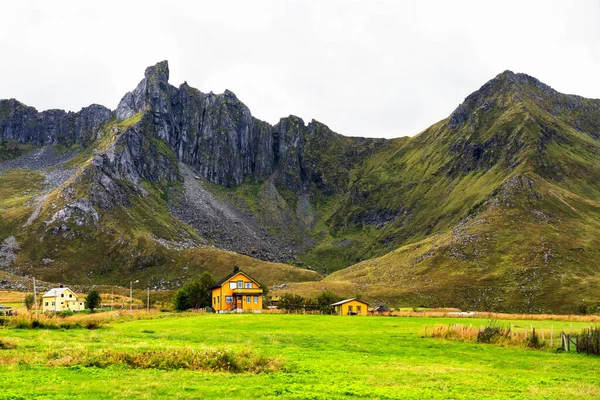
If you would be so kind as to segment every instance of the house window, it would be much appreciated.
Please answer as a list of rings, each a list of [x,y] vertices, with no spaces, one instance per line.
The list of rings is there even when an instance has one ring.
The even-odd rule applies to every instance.
[[[72,294],[69,294],[69,298],[72,298]]]
[[[360,315],[361,311],[361,306],[357,306],[357,313],[359,313]]]
[[[251,303],[251,296],[247,296],[247,302],[248,304]]]
[[[250,282],[246,282],[245,284],[245,288],[252,288],[252,283]]]
[[[64,294],[61,294],[61,297],[64,298]]]
[[[353,312],[353,306],[349,305],[351,306],[348,306],[348,312],[351,313]]]
[[[52,306],[56,305],[55,304],[55,302],[52,302]]]
[[[237,285],[235,281],[231,281],[229,284],[230,289],[234,289],[238,286]]]
[[[61,305],[64,305],[64,302],[61,302]]]
[[[257,304],[258,304],[258,296],[254,296],[254,303]]]
[[[45,306],[48,306],[48,302],[45,302]]]
[[[241,288],[239,289],[243,288],[243,281],[239,280],[238,282],[237,280],[237,288]]]
[[[226,296],[226,303],[228,304],[232,304],[233,302],[233,297],[231,296]]]

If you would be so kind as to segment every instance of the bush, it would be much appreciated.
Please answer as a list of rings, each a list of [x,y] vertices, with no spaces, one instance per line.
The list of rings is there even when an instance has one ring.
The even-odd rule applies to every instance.
[[[508,328],[501,326],[494,321],[490,321],[488,325],[482,330],[480,330],[477,336],[477,342],[482,343],[496,343],[503,339],[510,339],[510,335],[511,333],[510,328]]]
[[[28,311],[32,311],[31,310],[33,307],[35,302],[33,294],[29,294],[25,296],[24,301],[26,307]]]
[[[531,335],[527,337],[526,342],[527,347],[536,349],[540,349],[544,344],[540,339],[535,330],[533,327]]]
[[[74,314],[74,312],[70,310],[63,310],[65,311],[56,312],[55,314],[60,317],[64,318],[66,317],[73,316]]]
[[[330,305],[343,299],[334,293],[330,291],[324,291],[317,296],[316,301],[318,305],[320,312],[324,314],[332,314],[335,308]]]
[[[209,272],[204,272],[199,278],[186,284],[176,292],[173,301],[173,305],[177,311],[184,311],[190,309],[198,309],[211,306],[212,302],[211,287],[216,283]]]

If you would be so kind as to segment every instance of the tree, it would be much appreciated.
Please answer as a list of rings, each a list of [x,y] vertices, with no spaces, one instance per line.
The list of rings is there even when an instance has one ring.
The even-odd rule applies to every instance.
[[[25,306],[29,312],[30,312],[34,305],[34,298],[33,294],[29,294],[25,296],[24,301]]]
[[[96,290],[91,290],[88,294],[85,301],[86,301],[87,306],[90,310],[93,313],[96,308],[99,308],[101,301],[100,293]]]
[[[320,312],[324,314],[332,314],[335,308],[330,305],[343,299],[334,293],[330,291],[324,291],[317,296],[316,300],[319,307]]]
[[[174,306],[177,311],[184,311],[190,309],[196,309],[211,306],[212,302],[211,289],[215,282],[211,274],[205,271],[199,278],[191,282],[186,283],[183,287],[176,292],[173,301]]]

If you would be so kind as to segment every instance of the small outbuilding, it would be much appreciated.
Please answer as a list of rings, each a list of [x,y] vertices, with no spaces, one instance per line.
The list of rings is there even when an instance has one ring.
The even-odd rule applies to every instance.
[[[331,304],[332,307],[334,307],[335,313],[338,315],[367,315],[368,309],[368,303],[354,298],[344,300]]]
[[[7,315],[5,316],[9,316],[13,315],[13,312],[10,306],[8,306],[0,304],[0,316]]]
[[[372,310],[373,315],[374,314],[387,315],[391,312],[391,309],[390,309],[384,305],[380,305],[376,307]]]

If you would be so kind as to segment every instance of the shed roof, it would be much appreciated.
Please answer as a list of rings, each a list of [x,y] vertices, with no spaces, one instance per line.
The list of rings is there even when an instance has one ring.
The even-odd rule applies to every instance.
[[[350,298],[352,299],[348,299],[344,300],[331,304],[331,306],[335,306],[344,304],[352,301],[356,301],[366,305],[368,305],[369,304],[361,300],[359,300],[355,298]]]
[[[383,312],[387,312],[392,311],[389,308],[384,305],[379,305],[372,310],[374,311]]]

